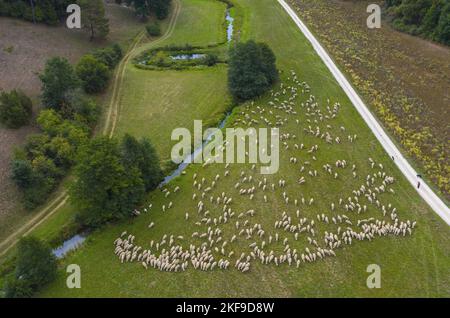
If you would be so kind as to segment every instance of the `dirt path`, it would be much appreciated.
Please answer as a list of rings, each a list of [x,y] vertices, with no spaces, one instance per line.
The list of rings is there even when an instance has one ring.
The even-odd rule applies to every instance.
[[[101,134],[111,137],[113,136],[117,122],[119,113],[119,107],[121,88],[127,65],[141,42],[145,35],[145,31],[141,31],[136,37],[127,53],[118,66],[113,79],[113,86],[111,100],[108,107],[108,112],[104,126]],[[29,234],[37,227],[48,219],[67,203],[69,196],[65,190],[61,194],[44,208],[34,217],[22,226],[0,243],[0,257],[4,256],[20,239],[20,238]],[[151,43],[152,46],[157,44],[171,36],[175,27],[181,8],[180,1],[174,1],[175,7],[165,34]]]
[[[385,150],[389,156],[394,158],[395,163],[400,170],[417,192],[440,217],[450,226],[450,210],[446,205],[420,177],[417,171],[415,171],[389,137],[365,104],[339,69],[314,36],[287,3],[283,0],[277,0],[293,20],[301,31],[312,45],[314,49],[330,71],[349,98],[352,103]]]

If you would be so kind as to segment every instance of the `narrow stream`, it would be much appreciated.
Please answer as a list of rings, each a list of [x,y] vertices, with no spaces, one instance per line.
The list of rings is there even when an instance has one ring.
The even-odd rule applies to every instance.
[[[85,241],[86,237],[81,235],[77,234],[70,239],[65,241],[62,245],[52,251],[54,255],[55,255],[57,259],[61,259],[64,258],[67,253],[77,248]]]
[[[234,19],[231,15],[229,7],[226,12],[226,21],[228,22],[227,27],[227,41],[230,42],[231,42],[233,37],[234,27],[233,22],[234,24]]]
[[[172,180],[177,177],[181,175],[182,173],[193,161],[203,150],[206,145],[210,142],[213,136],[213,134],[209,134],[203,143],[188,156],[182,162],[175,171],[173,171],[171,175],[166,176],[159,186],[159,188],[160,188],[166,185]],[[225,126],[226,122],[230,115],[231,114],[227,114],[227,115],[220,123],[218,127],[220,129],[221,129]]]

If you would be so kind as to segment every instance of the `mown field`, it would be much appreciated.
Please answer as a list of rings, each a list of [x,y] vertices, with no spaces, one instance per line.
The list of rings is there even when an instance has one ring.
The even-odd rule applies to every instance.
[[[137,33],[143,29],[143,25],[134,15],[132,10],[115,5],[107,5],[106,10],[110,25],[110,33],[107,41],[90,42],[88,33],[83,30],[70,30],[62,26],[54,27],[43,25],[34,25],[28,22],[4,17],[0,17],[0,90],[8,91],[15,88],[23,90],[33,101],[35,115],[41,108],[39,96],[41,85],[37,75],[42,71],[48,58],[56,56],[66,57],[73,65],[84,54],[97,48],[105,46],[111,43],[120,43],[125,49]],[[15,130],[0,127],[0,241],[10,235],[13,231],[32,218],[37,211],[25,211],[20,203],[21,197],[10,178],[10,162],[14,148],[20,146],[29,134],[38,132],[37,126],[32,125]],[[98,96],[99,102],[104,96]]]
[[[189,166],[186,174],[178,178],[168,185],[169,196],[158,190],[149,195],[148,203],[153,205],[150,211],[136,218],[112,225],[90,235],[83,247],[74,252],[61,262],[58,279],[41,293],[39,297],[216,297],[220,296],[277,297],[321,297],[326,296],[367,297],[450,296],[450,239],[448,228],[415,193],[392,163],[306,40],[275,0],[236,0],[244,17],[241,39],[254,39],[266,42],[273,48],[278,59],[283,87],[277,86],[278,97],[268,95],[252,103],[235,108],[227,125],[246,125],[250,119],[258,120],[260,126],[265,118],[274,124],[277,119],[287,120],[280,128],[282,134],[288,134],[292,138],[282,141],[279,173],[267,177],[268,190],[263,191],[258,183],[263,181],[263,177],[249,165],[232,165],[226,169],[223,164]],[[222,192],[233,201],[228,205],[235,214],[227,224],[209,225],[212,229],[221,228],[222,242],[213,244],[212,253],[216,261],[221,258],[229,259],[232,264],[228,270],[200,271],[193,268],[190,263],[186,272],[164,272],[151,268],[147,270],[138,262],[122,264],[114,252],[114,241],[123,231],[136,236],[135,244],[150,249],[150,241],[161,242],[164,235],[175,235],[175,244],[187,249],[191,243],[199,247],[207,239],[191,238],[194,232],[206,233],[208,226],[201,222],[206,209],[214,219],[223,216],[223,204],[210,203],[209,196],[222,198]],[[287,238],[290,250],[295,249],[300,253],[308,253],[306,248],[318,252],[317,248],[306,240],[308,236],[325,249],[323,235],[350,227],[357,232],[362,230],[357,221],[372,218],[392,222],[389,216],[395,206],[400,221],[417,221],[417,226],[412,231],[412,235],[377,237],[371,241],[358,241],[334,250],[338,256],[312,262],[301,262],[299,268],[284,263],[278,266],[273,263],[265,265],[251,258],[250,270],[244,274],[233,267],[242,252],[247,258],[252,250],[248,245],[255,241],[261,248],[263,239],[267,244],[265,251],[273,250],[278,257],[287,249],[281,241]],[[384,172],[395,179],[394,184],[387,186],[395,191],[380,193],[377,197],[389,212],[385,218],[377,206],[362,196],[359,202],[368,206],[366,212],[347,211],[337,203],[340,198],[352,197],[370,174],[376,181],[375,185],[380,186],[381,180],[372,175]],[[297,222],[296,209],[300,215],[316,232],[301,233],[297,242],[293,234],[274,228],[274,221],[281,220],[283,212]],[[78,264],[81,268],[82,289],[74,290],[66,289],[66,264]],[[382,288],[373,290],[366,287],[366,269],[369,264],[379,264],[382,271]],[[240,220],[240,229],[261,225],[265,232],[263,237],[241,235],[231,244],[231,237],[238,234],[235,224],[240,213],[246,214]],[[317,220],[317,214],[323,214],[329,218],[347,215],[353,224],[328,224]],[[341,138],[341,142],[328,143],[310,133],[308,126]],[[311,94],[302,91],[303,85],[296,83],[291,70],[295,71],[299,81],[308,83],[317,102],[318,106],[305,105]],[[313,109],[327,115],[328,100],[331,109],[336,101],[341,104],[335,118],[321,118]],[[126,126],[121,126],[128,112],[135,118],[130,105],[122,105],[120,131],[125,132]],[[206,208],[201,214],[197,212],[197,205],[206,186],[212,187],[203,200]],[[239,188],[252,187],[256,189],[254,198],[239,194]],[[223,240],[229,241],[225,255],[234,250],[235,256],[225,256],[219,254]],[[337,180],[323,169],[324,164],[329,164],[334,173],[338,173]],[[205,184],[201,190],[193,188],[194,174],[198,174],[195,181]],[[347,160],[347,168],[336,168],[336,160]],[[155,91],[153,98],[163,100],[165,91]],[[194,3],[190,0],[182,0],[182,10]],[[269,236],[275,237],[277,232],[280,236],[280,241],[269,243]],[[277,186],[280,179],[287,181],[284,189]],[[139,107],[144,117],[150,112],[144,107]],[[296,149],[295,143],[306,145],[304,150]],[[306,152],[315,145],[320,146],[316,152]],[[302,197],[307,202],[314,197],[314,204],[301,203]],[[256,211],[253,217],[244,213],[252,209]],[[319,172],[316,177],[309,175],[307,170]],[[358,137],[352,143],[347,139],[348,135]],[[197,118],[192,108],[186,115]],[[302,175],[306,180],[305,184],[297,184]],[[270,101],[279,106],[284,102],[285,108],[275,108]],[[372,158],[377,164],[372,168],[368,157]],[[297,113],[286,113],[290,105]],[[174,206],[164,212],[163,206],[168,207],[171,201]],[[297,164],[290,162],[291,157],[299,159]],[[336,209],[331,211],[330,203],[338,205]],[[152,221],[156,224],[151,230],[147,227]],[[291,90],[297,86],[297,95]],[[354,164],[356,176],[351,173]],[[219,175],[214,187],[212,181]],[[184,218],[187,211],[189,219]]]
[[[289,2],[336,62],[384,125],[418,167],[425,177],[435,184],[438,191],[448,202],[450,198],[450,150],[448,138],[450,131],[449,118],[450,88],[450,48],[396,31],[390,25],[387,19],[383,20],[382,28],[374,30],[368,29],[366,23],[367,16],[366,7],[374,1],[291,0]]]

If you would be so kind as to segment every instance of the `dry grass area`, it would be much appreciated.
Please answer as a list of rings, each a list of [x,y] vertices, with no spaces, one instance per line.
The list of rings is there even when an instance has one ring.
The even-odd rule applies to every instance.
[[[88,34],[82,30],[69,30],[63,26],[57,27],[50,27],[42,24],[34,25],[28,22],[4,17],[0,17],[0,90],[6,91],[17,88],[22,90],[33,99],[35,114],[40,109],[39,98],[41,86],[38,75],[43,69],[48,58],[56,56],[66,57],[71,63],[75,63],[84,54],[96,48],[116,42],[126,47],[137,33],[143,28],[143,24],[135,17],[132,10],[115,5],[107,5],[107,15],[110,21],[110,34],[108,40],[97,42],[90,42]],[[31,126],[15,130],[7,129],[0,126],[0,239],[8,235],[20,219],[29,218],[30,214],[23,210],[19,203],[19,193],[10,180],[10,161],[14,147],[22,144],[30,133],[37,132],[38,128]]]
[[[369,30],[366,25],[367,14],[366,9],[370,1],[312,0],[290,0],[291,4],[298,14],[318,38],[384,124],[402,145],[404,150],[420,165],[419,169],[438,186],[442,195],[450,199],[450,150],[448,138],[450,131],[449,119],[450,89],[450,49],[394,30],[384,21],[381,29]]]

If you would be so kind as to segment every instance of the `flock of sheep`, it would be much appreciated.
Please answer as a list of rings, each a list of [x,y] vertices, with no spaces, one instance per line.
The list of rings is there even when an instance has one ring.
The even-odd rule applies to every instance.
[[[319,157],[332,147],[338,147],[346,141],[351,144],[357,141],[357,135],[348,133],[344,126],[333,128],[333,121],[338,117],[341,105],[337,103],[331,104],[329,100],[324,108],[319,105],[307,84],[298,80],[296,75],[292,70],[288,81],[290,85],[281,84],[279,91],[272,93],[272,98],[266,107],[247,104],[233,125],[241,127],[260,125],[281,128],[280,140],[281,144],[280,165],[285,165],[287,173],[296,176],[287,180],[278,175],[264,176],[257,173],[256,164],[242,171],[242,165],[225,165],[219,173],[213,172],[216,167],[206,165],[192,175],[192,204],[185,204],[175,207],[172,198],[184,191],[179,187],[163,189],[165,202],[159,211],[151,205],[133,213],[143,218],[156,213],[176,213],[180,215],[179,222],[186,222],[186,229],[192,230],[188,237],[165,234],[158,240],[152,240],[145,248],[135,242],[135,236],[124,231],[114,242],[116,255],[122,263],[138,262],[146,269],[151,267],[163,271],[175,272],[186,271],[190,266],[201,271],[225,270],[233,267],[242,272],[250,271],[253,262],[278,266],[284,265],[300,267],[304,263],[312,263],[328,257],[335,257],[338,249],[351,245],[358,241],[371,241],[379,237],[389,235],[402,236],[411,235],[417,223],[409,220],[403,221],[399,219],[397,208],[387,201],[395,192],[392,187],[396,180],[384,170],[383,165],[368,157],[366,164],[370,172],[366,176],[360,175],[357,164],[342,158],[331,159]],[[345,182],[348,186],[349,179],[355,187],[345,195],[340,190],[339,182]],[[311,193],[310,189],[322,189],[323,195],[317,198],[305,196],[306,192]],[[297,102],[298,97],[309,95],[305,102]],[[292,122],[297,129],[284,131]],[[148,227],[150,232],[155,225],[153,220]],[[334,190],[326,188],[334,183]],[[225,184],[235,185],[225,188]],[[223,179],[231,179],[224,183]]]

